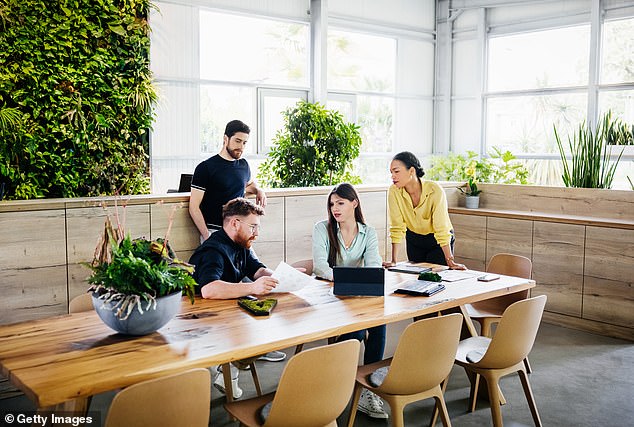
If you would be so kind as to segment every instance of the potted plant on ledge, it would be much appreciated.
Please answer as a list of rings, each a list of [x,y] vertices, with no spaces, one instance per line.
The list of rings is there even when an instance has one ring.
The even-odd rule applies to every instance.
[[[465,202],[465,207],[471,209],[477,209],[479,206],[479,195],[483,190],[478,189],[477,185],[473,177],[470,177],[467,183],[463,186],[458,188],[462,193],[466,195]]]
[[[144,335],[154,332],[166,324],[179,311],[183,294],[187,295],[193,304],[196,283],[192,276],[195,267],[178,259],[168,244],[167,236],[171,227],[168,227],[165,239],[160,238],[153,240],[143,238],[131,239],[129,235],[124,237],[124,229],[117,220],[117,227],[113,226],[111,220],[107,216],[103,234],[95,252],[93,262],[86,265],[93,271],[88,281],[91,285],[88,291],[92,292],[93,304],[100,318],[110,327],[120,333],[130,335]]]

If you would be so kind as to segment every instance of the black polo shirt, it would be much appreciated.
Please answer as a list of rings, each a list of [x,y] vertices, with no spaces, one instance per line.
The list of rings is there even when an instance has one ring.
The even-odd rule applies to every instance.
[[[241,158],[233,161],[227,160],[217,154],[199,164],[196,168],[192,178],[191,187],[197,189],[204,191],[203,198],[200,205],[200,209],[204,217],[206,223],[221,226],[222,224],[222,206],[232,199],[239,197],[244,197],[246,184],[251,180],[251,172],[248,164],[246,160]]]
[[[189,262],[195,265],[195,271],[193,277],[200,286],[196,289],[199,294],[201,287],[215,280],[221,280],[234,283],[239,283],[245,276],[254,281],[254,274],[261,268],[266,266],[259,261],[254,252],[237,244],[221,229],[210,236],[203,244],[199,246],[191,257]]]

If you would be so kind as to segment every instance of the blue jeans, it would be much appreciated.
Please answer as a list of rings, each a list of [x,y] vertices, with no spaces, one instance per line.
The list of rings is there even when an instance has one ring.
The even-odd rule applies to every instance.
[[[356,339],[362,342],[365,340],[364,364],[368,364],[380,361],[383,359],[384,350],[386,341],[386,325],[381,325],[379,326],[344,334],[338,337],[337,342],[339,342],[351,339]],[[366,332],[367,334],[367,341],[366,338]]]

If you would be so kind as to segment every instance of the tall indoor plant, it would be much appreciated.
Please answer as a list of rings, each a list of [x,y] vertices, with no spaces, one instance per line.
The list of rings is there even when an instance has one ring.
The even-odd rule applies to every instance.
[[[267,160],[261,165],[258,179],[267,187],[297,187],[330,185],[343,181],[358,183],[361,179],[351,174],[352,162],[359,154],[361,139],[358,126],[352,123],[347,123],[339,112],[327,109],[319,103],[300,101],[296,106],[284,112],[285,126],[276,136]]]
[[[609,110],[599,121],[593,130],[585,121],[580,124],[573,135],[568,137],[568,147],[570,154],[570,160],[568,160],[566,151],[555,126],[553,127],[563,166],[563,180],[566,187],[595,188],[610,188],[613,180],[615,171],[622,154],[622,150],[615,161],[611,161],[611,148],[607,142],[616,135],[615,128],[615,123]]]

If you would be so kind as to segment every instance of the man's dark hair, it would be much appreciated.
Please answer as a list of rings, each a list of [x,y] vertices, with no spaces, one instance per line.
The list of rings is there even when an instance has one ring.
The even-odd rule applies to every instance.
[[[243,122],[239,120],[233,120],[228,122],[225,129],[224,133],[229,139],[237,133],[242,132],[250,135],[250,127]]]
[[[251,201],[245,198],[236,198],[224,204],[222,211],[223,222],[229,218],[234,216],[238,216],[245,217],[251,214],[262,216],[265,214],[264,209]]]

